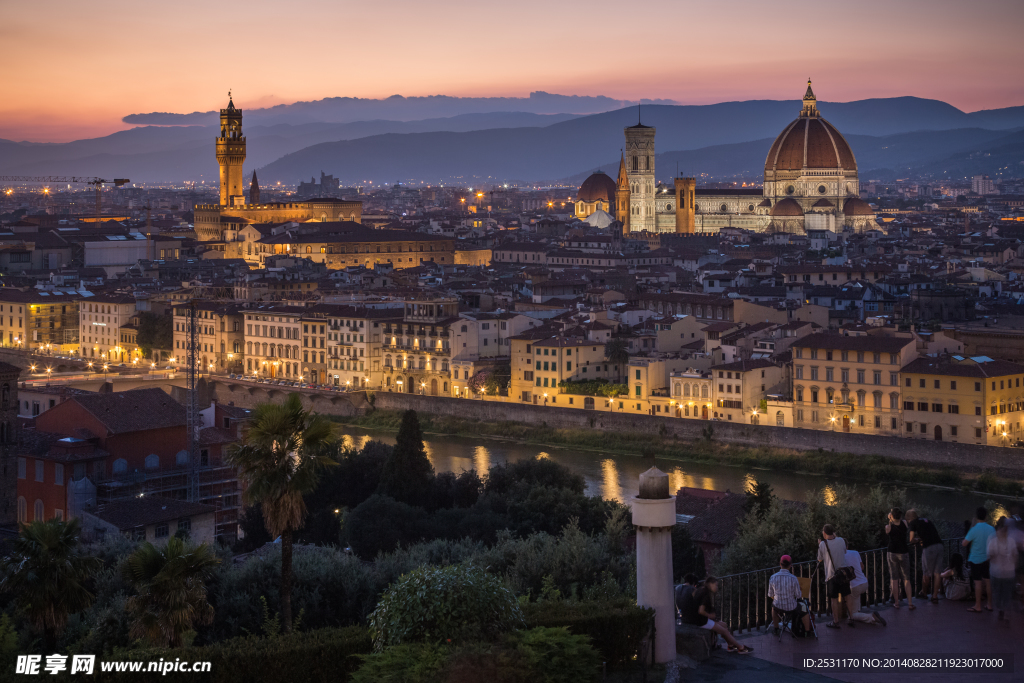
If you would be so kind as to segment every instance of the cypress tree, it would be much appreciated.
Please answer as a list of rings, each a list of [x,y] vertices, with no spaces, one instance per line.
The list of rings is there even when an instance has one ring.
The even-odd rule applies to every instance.
[[[416,506],[422,506],[426,503],[434,473],[433,468],[426,454],[421,427],[415,410],[407,410],[403,415],[393,451],[383,466],[378,492],[401,502]]]

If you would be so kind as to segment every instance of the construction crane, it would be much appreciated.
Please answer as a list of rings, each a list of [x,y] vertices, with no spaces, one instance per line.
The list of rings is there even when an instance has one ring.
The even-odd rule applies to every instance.
[[[107,184],[112,184],[117,188],[129,183],[130,179],[118,179],[108,180],[97,177],[69,176],[0,176],[0,182],[34,182],[49,184],[86,184],[95,186],[95,204],[96,222],[99,223],[101,219],[102,195],[102,185]]]

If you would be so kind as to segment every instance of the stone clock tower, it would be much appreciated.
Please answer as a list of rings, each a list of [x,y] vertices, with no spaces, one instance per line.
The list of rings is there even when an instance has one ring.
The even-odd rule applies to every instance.
[[[243,165],[246,155],[246,140],[242,133],[242,111],[235,108],[229,92],[229,103],[227,109],[220,109],[220,135],[216,140],[216,155],[220,169],[220,206],[237,206],[246,204],[243,189]]]
[[[625,128],[625,160],[630,192],[629,199],[629,230],[654,232],[656,224],[655,207],[655,169],[654,154],[655,128],[646,126],[638,122],[638,124]]]

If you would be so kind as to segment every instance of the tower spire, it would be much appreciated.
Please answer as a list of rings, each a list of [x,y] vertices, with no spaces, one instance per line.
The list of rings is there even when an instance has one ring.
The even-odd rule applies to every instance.
[[[260,204],[260,189],[256,172],[254,169],[252,176],[250,190],[249,203],[255,205]]]
[[[816,107],[816,97],[812,89],[811,80],[809,76],[807,83],[807,88],[803,100],[803,106],[801,112],[801,117],[817,117],[818,113]]]

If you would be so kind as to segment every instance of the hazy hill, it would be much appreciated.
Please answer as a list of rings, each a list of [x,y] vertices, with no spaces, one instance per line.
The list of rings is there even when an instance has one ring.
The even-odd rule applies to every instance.
[[[350,183],[366,181],[484,182],[488,180],[533,181],[565,178],[615,161],[623,144],[623,127],[636,123],[639,109],[631,107],[584,116],[494,112],[413,121],[367,120],[344,123],[319,122],[262,124],[247,111],[245,121],[248,149],[246,172],[258,167],[262,181],[292,183],[327,171]],[[908,97],[819,104],[822,114],[849,138],[863,170],[924,167],[962,153],[969,154],[1007,135],[1008,129],[1024,127],[1024,106],[967,114],[943,102]],[[61,144],[0,142],[0,174],[74,174],[127,177],[137,182],[193,179],[215,181],[218,176],[213,147],[215,126],[142,126],[106,137]],[[799,101],[749,101],[700,106],[644,105],[640,111],[644,124],[657,126],[657,149],[664,152],[695,152],[659,161],[660,177],[670,177],[678,160],[682,170],[719,177],[759,175],[767,145],[799,112]],[[286,106],[282,112],[321,112],[323,102]],[[988,171],[997,154],[970,166]],[[857,137],[892,138],[878,144]],[[436,108],[438,102],[463,98],[443,98],[427,103]]]

